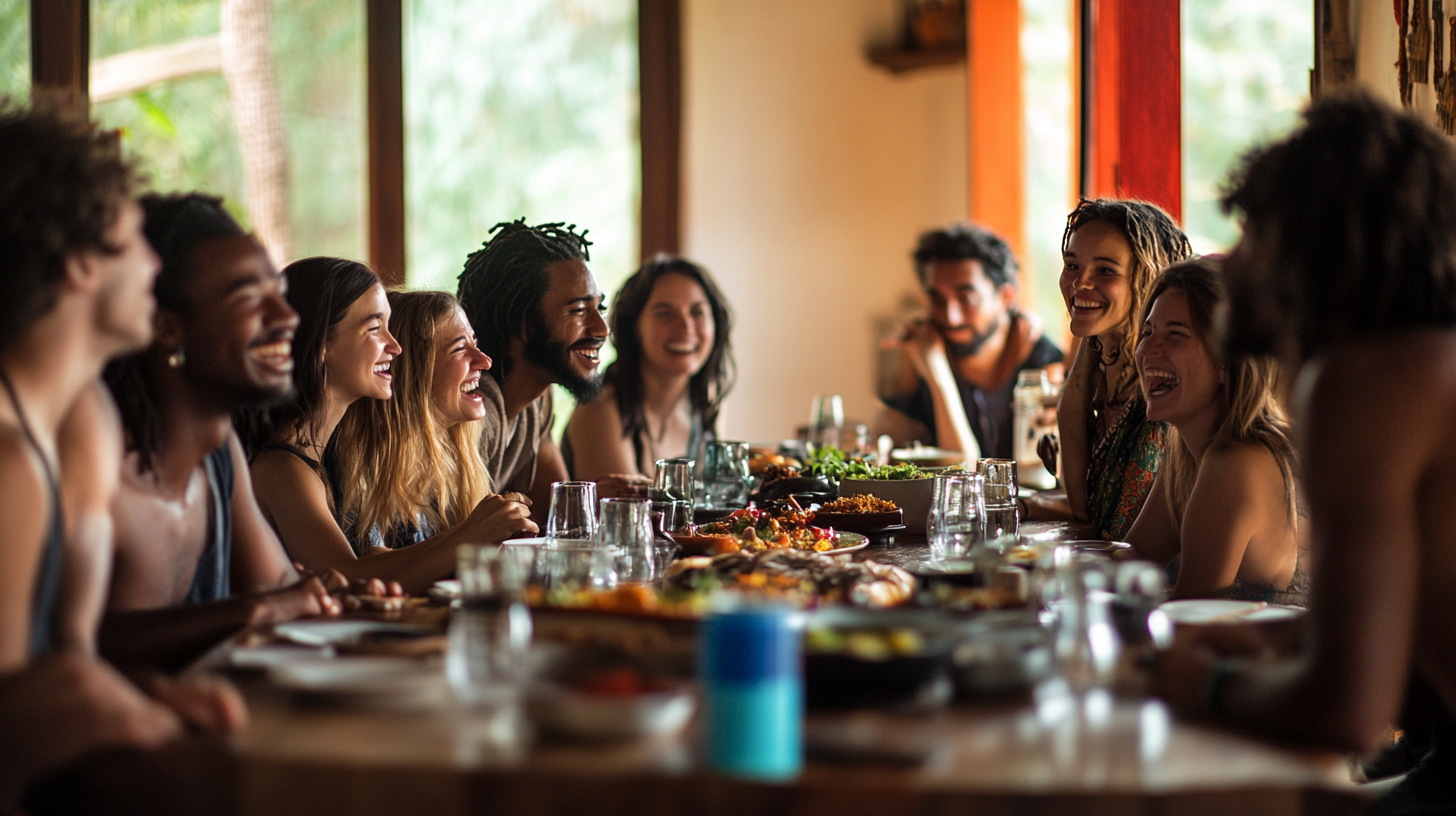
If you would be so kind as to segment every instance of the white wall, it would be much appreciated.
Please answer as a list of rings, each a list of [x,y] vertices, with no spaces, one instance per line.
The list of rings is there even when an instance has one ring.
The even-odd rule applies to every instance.
[[[878,407],[873,385],[878,335],[917,290],[908,256],[920,230],[967,215],[965,68],[947,67],[894,76],[870,64],[864,56],[869,43],[892,41],[898,28],[900,0],[686,0],[684,7],[684,254],[706,265],[720,281],[738,316],[733,336],[740,376],[725,413],[724,432],[730,437],[764,442],[789,437],[806,419],[814,393],[842,393],[848,418],[871,421]]]

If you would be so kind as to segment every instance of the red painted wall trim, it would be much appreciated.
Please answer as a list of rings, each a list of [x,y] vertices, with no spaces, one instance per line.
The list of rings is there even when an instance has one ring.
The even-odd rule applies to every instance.
[[[1148,200],[1160,205],[1181,223],[1181,39],[1179,0],[1141,0],[1123,4],[1119,18],[1120,47],[1118,124],[1120,148],[1120,184],[1124,196]]]

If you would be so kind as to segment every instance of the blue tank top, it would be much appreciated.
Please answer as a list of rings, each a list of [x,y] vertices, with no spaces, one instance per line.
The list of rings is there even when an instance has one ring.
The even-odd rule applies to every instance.
[[[235,477],[230,445],[225,444],[204,459],[209,485],[209,515],[208,538],[205,548],[198,561],[188,593],[184,600],[185,604],[199,604],[226,599],[231,596],[230,577],[231,539],[232,529],[231,506]]]

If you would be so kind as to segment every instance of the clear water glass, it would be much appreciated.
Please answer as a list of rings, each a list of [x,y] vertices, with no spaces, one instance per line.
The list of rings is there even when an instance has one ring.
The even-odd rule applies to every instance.
[[[461,604],[451,612],[446,659],[446,675],[457,698],[471,704],[511,699],[526,675],[532,634],[531,615],[523,600],[523,591],[530,571],[533,552],[525,547],[505,548],[494,545],[463,545],[457,549],[457,575],[461,582]]]
[[[651,521],[652,502],[648,499],[634,498],[607,498],[600,501],[600,525],[598,529],[598,546],[611,551],[619,581],[636,582],[648,582],[656,579],[655,537]]]
[[[814,395],[811,406],[809,429],[810,439],[815,445],[840,447],[840,440],[845,422],[842,397],[837,395]]]
[[[596,511],[596,482],[578,481],[564,481],[552,483],[552,494],[546,528],[546,538],[551,541],[562,540],[591,541],[595,536],[597,524]]]
[[[616,586],[618,580],[615,554],[611,549],[602,547],[595,541],[560,540],[547,542],[539,546],[530,584],[548,592],[572,592],[610,588]]]
[[[971,556],[977,544],[984,539],[985,510],[982,489],[982,477],[978,474],[953,472],[935,476],[931,506],[927,519],[927,533],[932,563],[962,560]]]
[[[655,482],[649,493],[655,511],[662,511],[664,515],[664,526],[671,530],[681,530],[692,524],[696,493],[694,480],[695,460],[686,458],[660,459],[655,461],[656,473]]]
[[[705,486],[705,506],[717,509],[745,507],[748,498],[750,477],[748,459],[748,443],[737,441],[711,441],[705,444],[705,462],[703,470],[703,479]]]
[[[986,512],[986,538],[990,540],[1006,536],[1016,537],[1019,533],[1017,462],[1011,459],[982,458],[978,462],[978,471],[983,479],[984,500]]]

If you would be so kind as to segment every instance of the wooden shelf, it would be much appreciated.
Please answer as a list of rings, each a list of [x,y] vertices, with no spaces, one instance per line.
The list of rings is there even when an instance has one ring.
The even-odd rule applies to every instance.
[[[871,62],[895,74],[935,67],[962,64],[966,61],[966,51],[964,45],[948,48],[917,50],[906,50],[895,47],[880,47],[871,49],[868,56]]]

